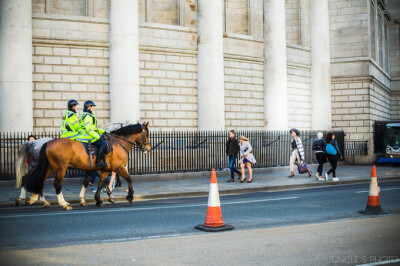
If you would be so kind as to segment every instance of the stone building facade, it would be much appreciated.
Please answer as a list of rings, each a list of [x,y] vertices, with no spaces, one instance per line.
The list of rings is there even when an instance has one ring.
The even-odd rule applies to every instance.
[[[390,0],[117,0],[3,0],[0,7],[0,89],[1,97],[0,131],[59,131],[62,115],[69,99],[76,99],[82,104],[91,98],[97,105],[95,112],[100,125],[112,121],[149,121],[153,130],[185,130],[242,129],[251,130],[299,128],[304,129],[344,129],[347,140],[366,140],[372,144],[373,120],[400,120],[400,1]]]

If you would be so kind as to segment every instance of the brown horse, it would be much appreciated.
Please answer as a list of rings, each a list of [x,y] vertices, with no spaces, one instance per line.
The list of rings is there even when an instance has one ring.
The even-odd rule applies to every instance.
[[[65,138],[55,139],[44,144],[40,151],[38,167],[33,171],[23,177],[23,183],[27,191],[34,193],[28,203],[33,204],[37,199],[38,195],[42,195],[44,182],[53,172],[57,173],[54,183],[59,204],[68,210],[72,209],[69,203],[65,201],[62,192],[62,184],[67,168],[70,167],[87,171],[100,171],[100,181],[95,196],[96,206],[102,206],[102,202],[100,198],[100,192],[105,183],[108,174],[112,171],[126,179],[128,183],[129,189],[127,199],[131,204],[133,197],[133,192],[132,181],[126,167],[128,162],[128,153],[135,143],[145,152],[150,151],[150,147],[148,123],[129,125],[111,132],[108,138],[111,142],[112,150],[110,154],[105,157],[109,166],[102,168],[91,168],[89,156],[86,152],[83,144],[78,141],[72,140]],[[80,194],[81,203],[82,207],[86,205],[84,198],[85,191],[87,187],[90,175],[87,175]],[[110,191],[107,191],[112,202],[112,197]]]

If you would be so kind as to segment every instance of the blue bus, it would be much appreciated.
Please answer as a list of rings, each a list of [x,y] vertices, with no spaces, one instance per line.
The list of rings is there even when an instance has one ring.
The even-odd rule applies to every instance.
[[[390,124],[386,124],[386,128],[384,136],[383,144],[386,146],[385,150],[385,154],[380,158],[379,158],[377,162],[380,163],[399,163],[400,165],[400,123],[388,123]]]

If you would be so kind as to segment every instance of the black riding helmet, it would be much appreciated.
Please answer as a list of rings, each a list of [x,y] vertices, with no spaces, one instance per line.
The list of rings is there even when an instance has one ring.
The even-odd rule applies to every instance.
[[[80,105],[79,104],[76,100],[72,99],[68,101],[68,110],[72,111],[72,107],[76,105]]]
[[[84,108],[87,109],[91,106],[96,106],[93,101],[89,100],[84,103]]]

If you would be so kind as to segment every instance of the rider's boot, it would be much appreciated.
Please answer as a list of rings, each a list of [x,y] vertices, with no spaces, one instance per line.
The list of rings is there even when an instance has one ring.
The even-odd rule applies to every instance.
[[[107,163],[102,161],[102,160],[104,157],[105,152],[107,148],[107,147],[106,143],[103,143],[100,147],[97,154],[96,163],[96,167],[98,167],[102,168],[107,166],[108,165]]]

